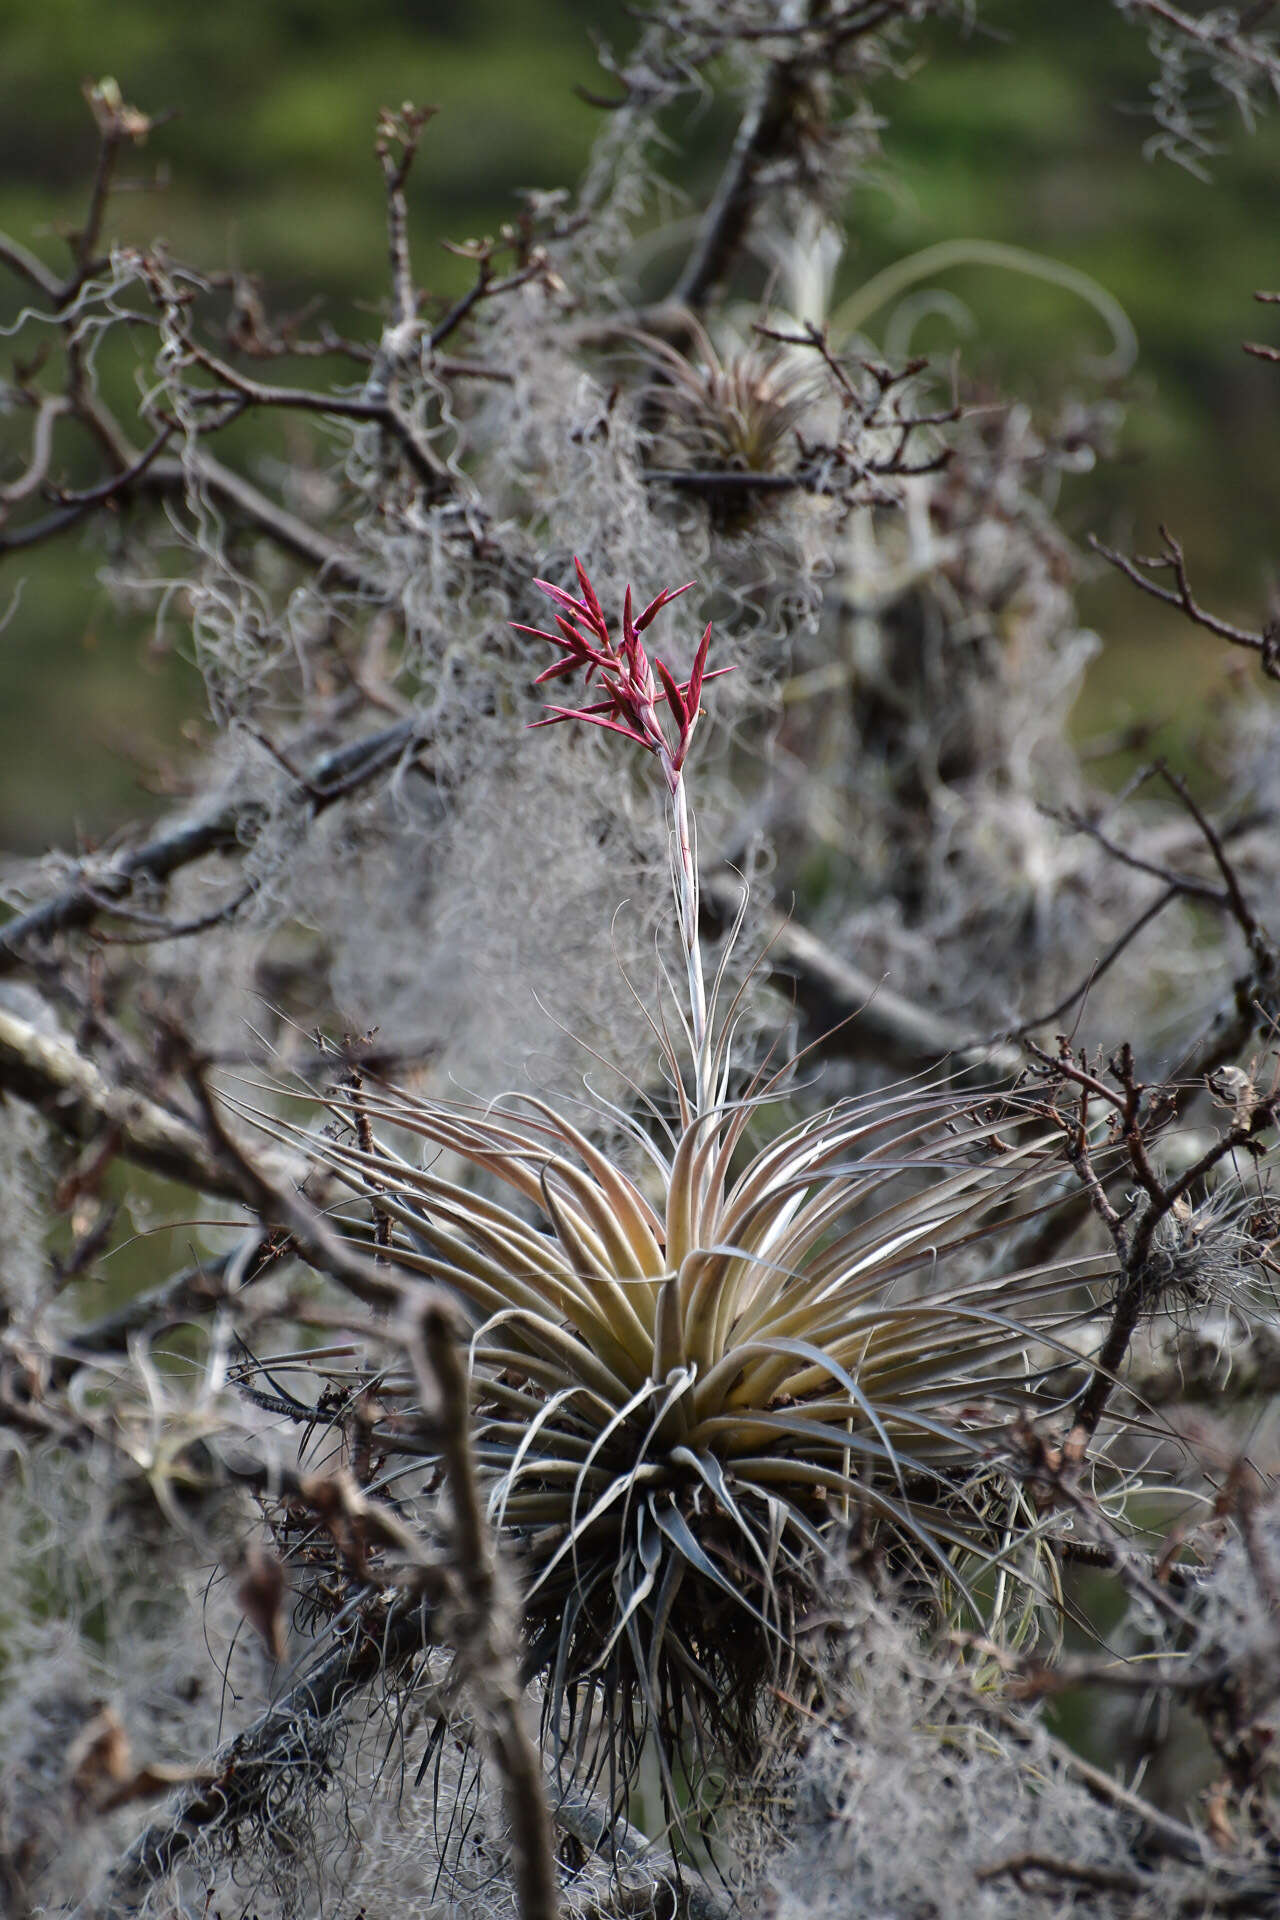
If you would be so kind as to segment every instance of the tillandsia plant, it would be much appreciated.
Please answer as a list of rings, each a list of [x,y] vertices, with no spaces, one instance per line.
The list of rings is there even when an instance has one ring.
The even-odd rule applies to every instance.
[[[801,428],[810,428],[824,395],[821,363],[787,346],[737,346],[720,355],[703,325],[692,317],[682,322],[691,348],[686,354],[659,336],[640,334],[637,344],[654,384],[651,403],[654,411],[653,464],[661,469],[705,473],[781,474],[795,467],[802,451]]]
[[[629,590],[617,638],[582,567],[579,597],[540,581],[556,608],[554,632],[525,628],[559,650],[539,680],[592,682],[598,699],[553,707],[539,726],[578,721],[623,735],[657,760],[669,812],[671,868],[686,1001],[673,1031],[661,1004],[645,1010],[670,1086],[666,1102],[637,1087],[627,1123],[646,1174],[632,1175],[562,1114],[531,1094],[484,1105],[433,1099],[370,1079],[352,1132],[350,1092],[331,1095],[328,1135],[252,1115],[304,1147],[373,1209],[347,1230],[377,1240],[378,1258],[446,1287],[468,1307],[475,1442],[493,1521],[519,1567],[530,1672],[544,1683],[545,1736],[564,1766],[624,1801],[647,1747],[660,1758],[666,1803],[676,1818],[778,1708],[769,1683],[797,1685],[797,1624],[819,1594],[833,1550],[850,1535],[890,1560],[931,1606],[991,1623],[1006,1608],[1025,1622],[1052,1573],[1042,1518],[1018,1477],[1017,1420],[1050,1404],[1044,1374],[1062,1363],[1065,1334],[1090,1308],[1083,1263],[1002,1264],[985,1245],[1048,1205],[1061,1166],[1035,1103],[955,1092],[945,1081],[903,1084],[799,1118],[781,1104],[791,1069],[762,1067],[735,1092],[732,1041],[741,990],[729,1003],[723,959],[707,986],[700,942],[697,853],[685,775],[708,673],[709,626],[683,682],[646,653],[642,637],[682,587],[633,612]],[[451,1179],[434,1161],[449,1152],[497,1188]],[[420,1165],[385,1136],[424,1140],[435,1158]],[[395,1455],[395,1420],[377,1429],[376,1444]]]

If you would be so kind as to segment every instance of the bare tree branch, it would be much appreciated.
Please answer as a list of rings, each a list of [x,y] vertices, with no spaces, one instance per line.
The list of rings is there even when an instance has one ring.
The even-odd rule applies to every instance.
[[[157,1286],[141,1292],[109,1314],[76,1329],[73,1346],[51,1362],[53,1378],[67,1375],[86,1356],[106,1356],[125,1352],[132,1338],[189,1316],[202,1317],[213,1312],[228,1296],[228,1281],[235,1272],[243,1275],[240,1285],[246,1285],[288,1255],[288,1244],[256,1230],[246,1242],[224,1253],[186,1266]]]
[[[507,1817],[512,1837],[516,1897],[522,1920],[554,1920],[560,1909],[551,1827],[539,1754],[524,1720],[518,1623],[483,1511],[470,1435],[470,1384],[458,1350],[453,1316],[430,1307],[412,1320],[405,1340],[425,1405],[438,1396],[441,1453],[451,1501],[454,1536],[454,1563],[467,1608],[462,1637],[473,1691],[481,1702],[483,1722],[504,1781]]]
[[[0,976],[24,965],[30,950],[62,933],[85,930],[112,904],[125,906],[135,885],[162,883],[184,868],[213,854],[235,854],[252,845],[264,821],[261,803],[253,799],[227,802],[206,814],[162,832],[142,846],[114,858],[100,871],[77,880],[52,899],[0,926]],[[422,742],[420,722],[409,718],[321,756],[305,775],[305,794],[316,815],[413,756]]]
[[[120,1920],[138,1910],[152,1886],[172,1872],[211,1827],[260,1814],[289,1761],[305,1764],[308,1732],[341,1711],[354,1695],[383,1679],[390,1683],[435,1640],[434,1612],[425,1598],[387,1599],[379,1596],[357,1615],[341,1643],[275,1703],[254,1724],[220,1748],[210,1762],[200,1785],[179,1798],[172,1808],[145,1828],[95,1891],[68,1920]]]
[[[243,1184],[220,1161],[194,1120],[132,1088],[112,1085],[94,1064],[68,1042],[42,1032],[7,1009],[0,1006],[0,1091],[39,1107],[65,1133],[83,1141],[106,1133],[116,1140],[120,1155],[133,1163],[216,1197],[243,1199]]]
[[[795,137],[796,117],[805,96],[805,64],[793,57],[771,61],[740,124],[730,155],[705,216],[696,246],[686,262],[671,297],[696,312],[704,307],[713,291],[726,277],[739,253],[756,212],[761,174],[789,147]],[[810,23],[818,9],[807,0],[801,0],[800,10],[793,10],[793,24],[798,28]]]
[[[830,949],[800,925],[778,912],[767,914],[765,932],[768,971],[780,984],[792,987],[810,1026],[828,1035],[823,1045],[828,1052],[916,1067],[950,1057],[961,1067],[982,1067],[995,1076],[1017,1074],[1024,1062],[1020,1048],[1003,1042],[977,1044]],[[737,907],[741,884],[728,874],[715,874],[702,880],[703,904],[718,922],[728,923]]]

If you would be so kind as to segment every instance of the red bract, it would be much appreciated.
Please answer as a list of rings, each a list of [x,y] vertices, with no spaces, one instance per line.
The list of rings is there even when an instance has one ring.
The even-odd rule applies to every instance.
[[[705,670],[712,626],[705,629],[688,679],[681,685],[659,659],[651,663],[639,638],[664,606],[690,589],[694,582],[662,591],[634,618],[630,586],[625,591],[621,640],[613,639],[599,600],[578,558],[574,562],[582,593],[581,600],[543,579],[533,583],[557,605],[556,633],[514,623],[515,630],[542,639],[561,650],[561,657],[536,677],[537,685],[582,671],[585,685],[597,674],[606,698],[581,708],[552,706],[538,727],[578,719],[622,734],[658,756],[670,783],[679,776],[699,714],[701,689],[706,682],[731,669]],[[657,711],[664,702],[669,708],[678,728],[675,743],[667,739]]]

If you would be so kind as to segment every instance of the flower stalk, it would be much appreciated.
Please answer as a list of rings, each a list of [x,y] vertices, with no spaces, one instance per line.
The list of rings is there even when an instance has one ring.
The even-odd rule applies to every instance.
[[[700,699],[703,684],[732,669],[705,671],[712,626],[705,628],[687,681],[679,683],[660,659],[650,661],[640,637],[666,605],[690,590],[694,582],[660,592],[638,615],[633,615],[631,587],[625,591],[621,640],[612,635],[600,601],[581,562],[574,557],[581,599],[540,578],[534,583],[557,607],[555,632],[512,623],[516,630],[546,641],[560,650],[561,656],[535,678],[538,685],[582,672],[584,686],[597,676],[605,698],[582,707],[551,706],[535,728],[576,720],[622,734],[657,757],[667,792],[671,824],[671,873],[689,1002],[688,1028],[694,1069],[693,1113],[705,1115],[715,1098],[705,979],[701,951],[696,840],[683,770],[701,710]],[[668,716],[666,728],[660,710],[665,704]]]
[[[686,962],[690,1008],[692,1046],[695,1065],[695,1111],[702,1115],[713,1095],[708,1083],[710,1056],[706,995],[699,934],[699,890],[697,864],[686,791],[682,775],[677,770],[671,788],[673,885],[676,897],[682,945]]]

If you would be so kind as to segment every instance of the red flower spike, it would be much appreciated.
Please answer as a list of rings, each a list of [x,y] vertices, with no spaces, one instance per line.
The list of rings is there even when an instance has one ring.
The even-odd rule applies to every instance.
[[[699,716],[701,690],[707,681],[731,669],[705,670],[712,627],[704,631],[688,681],[682,687],[661,660],[650,661],[639,637],[666,605],[691,589],[695,582],[661,592],[635,617],[631,589],[625,588],[620,643],[611,638],[601,603],[580,561],[575,555],[574,565],[583,596],[580,600],[548,581],[534,580],[556,607],[556,633],[512,622],[514,630],[544,639],[563,655],[535,677],[537,686],[582,671],[585,685],[598,670],[607,698],[577,709],[552,705],[535,728],[576,719],[620,734],[659,756],[673,792]],[[673,745],[659,721],[659,708],[666,703],[676,727],[677,737]]]

